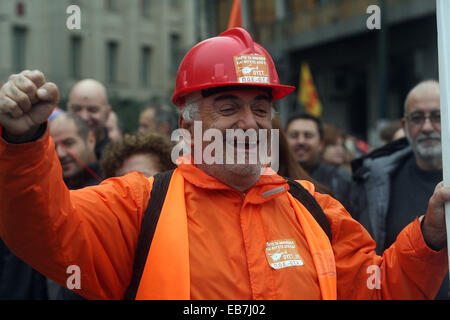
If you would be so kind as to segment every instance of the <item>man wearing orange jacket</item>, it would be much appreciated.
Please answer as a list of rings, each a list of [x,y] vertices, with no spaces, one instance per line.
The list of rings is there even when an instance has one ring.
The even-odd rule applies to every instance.
[[[196,151],[210,149],[203,139],[200,148],[194,146],[194,156],[185,154],[178,159],[178,167],[164,184],[135,172],[119,178],[108,179],[98,186],[71,191],[65,187],[53,142],[49,137],[46,121],[59,97],[58,88],[38,71],[26,71],[12,76],[0,91],[0,122],[2,129],[0,152],[0,235],[15,254],[45,275],[65,286],[72,270],[78,270],[80,278],[74,291],[89,299],[121,299],[125,297],[140,299],[432,299],[437,292],[448,267],[443,204],[450,199],[450,189],[438,185],[425,215],[412,221],[402,232],[392,247],[379,256],[374,252],[375,244],[363,227],[353,219],[339,202],[327,195],[318,194],[310,182],[291,183],[260,162],[247,163],[196,161]],[[200,43],[189,51],[180,65],[173,100],[181,109],[179,126],[196,141],[199,134],[195,124],[200,123],[202,130],[224,135],[229,130],[270,130],[273,102],[291,93],[295,88],[280,85],[274,64],[268,52],[254,41],[244,29],[235,28]],[[242,151],[247,161],[256,145],[251,142],[239,143],[232,148],[233,156]],[[151,201],[164,186],[166,192],[161,201]],[[294,190],[306,190],[302,201]],[[315,215],[321,210],[325,213],[325,222]],[[219,147],[212,154],[221,161]],[[147,209],[160,215],[148,215]],[[256,148],[264,143],[258,138]],[[271,153],[272,165],[277,155]]]

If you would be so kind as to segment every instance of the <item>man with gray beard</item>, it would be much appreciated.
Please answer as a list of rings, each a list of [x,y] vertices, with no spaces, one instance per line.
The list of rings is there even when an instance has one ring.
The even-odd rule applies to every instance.
[[[442,179],[441,121],[440,116],[440,99],[439,82],[429,80],[420,83],[411,90],[406,99],[402,125],[407,137],[372,152],[362,159],[356,160],[353,166],[355,183],[353,196],[355,209],[360,213],[360,221],[368,230],[377,243],[377,252],[381,253],[393,244],[401,230],[427,207],[429,198],[433,193],[436,186]],[[448,274],[436,299],[449,299]]]

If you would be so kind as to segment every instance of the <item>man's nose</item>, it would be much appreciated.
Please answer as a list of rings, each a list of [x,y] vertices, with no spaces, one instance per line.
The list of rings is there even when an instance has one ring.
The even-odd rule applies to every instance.
[[[56,144],[55,149],[56,147],[56,152],[59,159],[60,157],[60,159],[66,156],[67,154],[67,153],[64,147],[63,148],[60,144]]]
[[[85,109],[83,109],[77,112],[77,113],[83,120],[87,122],[89,119],[89,112]]]
[[[430,118],[426,116],[425,121],[421,129],[421,131],[426,132],[431,132],[435,131],[435,129],[432,123]]]
[[[299,144],[304,144],[305,140],[305,135],[301,133],[299,133],[296,138],[296,143]]]
[[[259,128],[259,126],[256,120],[255,115],[249,106],[246,106],[241,109],[241,111],[239,115],[240,118],[238,122],[238,128],[241,129],[246,130],[251,129],[255,129],[255,130]]]

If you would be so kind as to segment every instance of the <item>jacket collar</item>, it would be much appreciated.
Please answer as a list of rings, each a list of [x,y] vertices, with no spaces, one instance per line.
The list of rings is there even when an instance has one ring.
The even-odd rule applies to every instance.
[[[178,168],[185,179],[194,186],[204,189],[222,191],[230,191],[244,196],[247,201],[255,204],[262,203],[277,197],[285,193],[289,188],[287,182],[287,180],[277,174],[271,169],[267,169],[267,173],[272,173],[265,175],[261,175],[259,179],[251,189],[244,194],[236,190],[204,172],[189,161],[190,158],[186,156],[182,156],[177,161]]]

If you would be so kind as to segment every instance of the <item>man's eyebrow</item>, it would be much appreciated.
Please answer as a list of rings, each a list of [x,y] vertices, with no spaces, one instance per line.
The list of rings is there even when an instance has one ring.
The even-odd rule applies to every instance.
[[[223,101],[221,100],[226,100],[230,99],[235,100],[239,99],[239,97],[235,95],[229,94],[225,94],[220,96],[219,96],[214,99],[214,102]]]
[[[69,142],[75,141],[76,140],[72,137],[68,137],[64,139],[61,141],[64,145],[65,144]]]
[[[231,99],[232,100],[238,100],[239,98],[238,96],[231,94],[224,94],[214,99],[214,102],[218,102],[218,101]],[[271,102],[272,100],[269,96],[265,95],[262,94],[255,97],[254,100],[258,100],[259,101],[263,100],[266,101]]]
[[[269,96],[265,95],[259,95],[255,97],[254,100],[263,100],[268,102],[272,102],[272,100]]]
[[[410,116],[415,115],[420,115],[425,116],[426,112],[422,111],[415,111],[411,113],[410,112]],[[430,114],[435,112],[436,111],[431,111]]]

